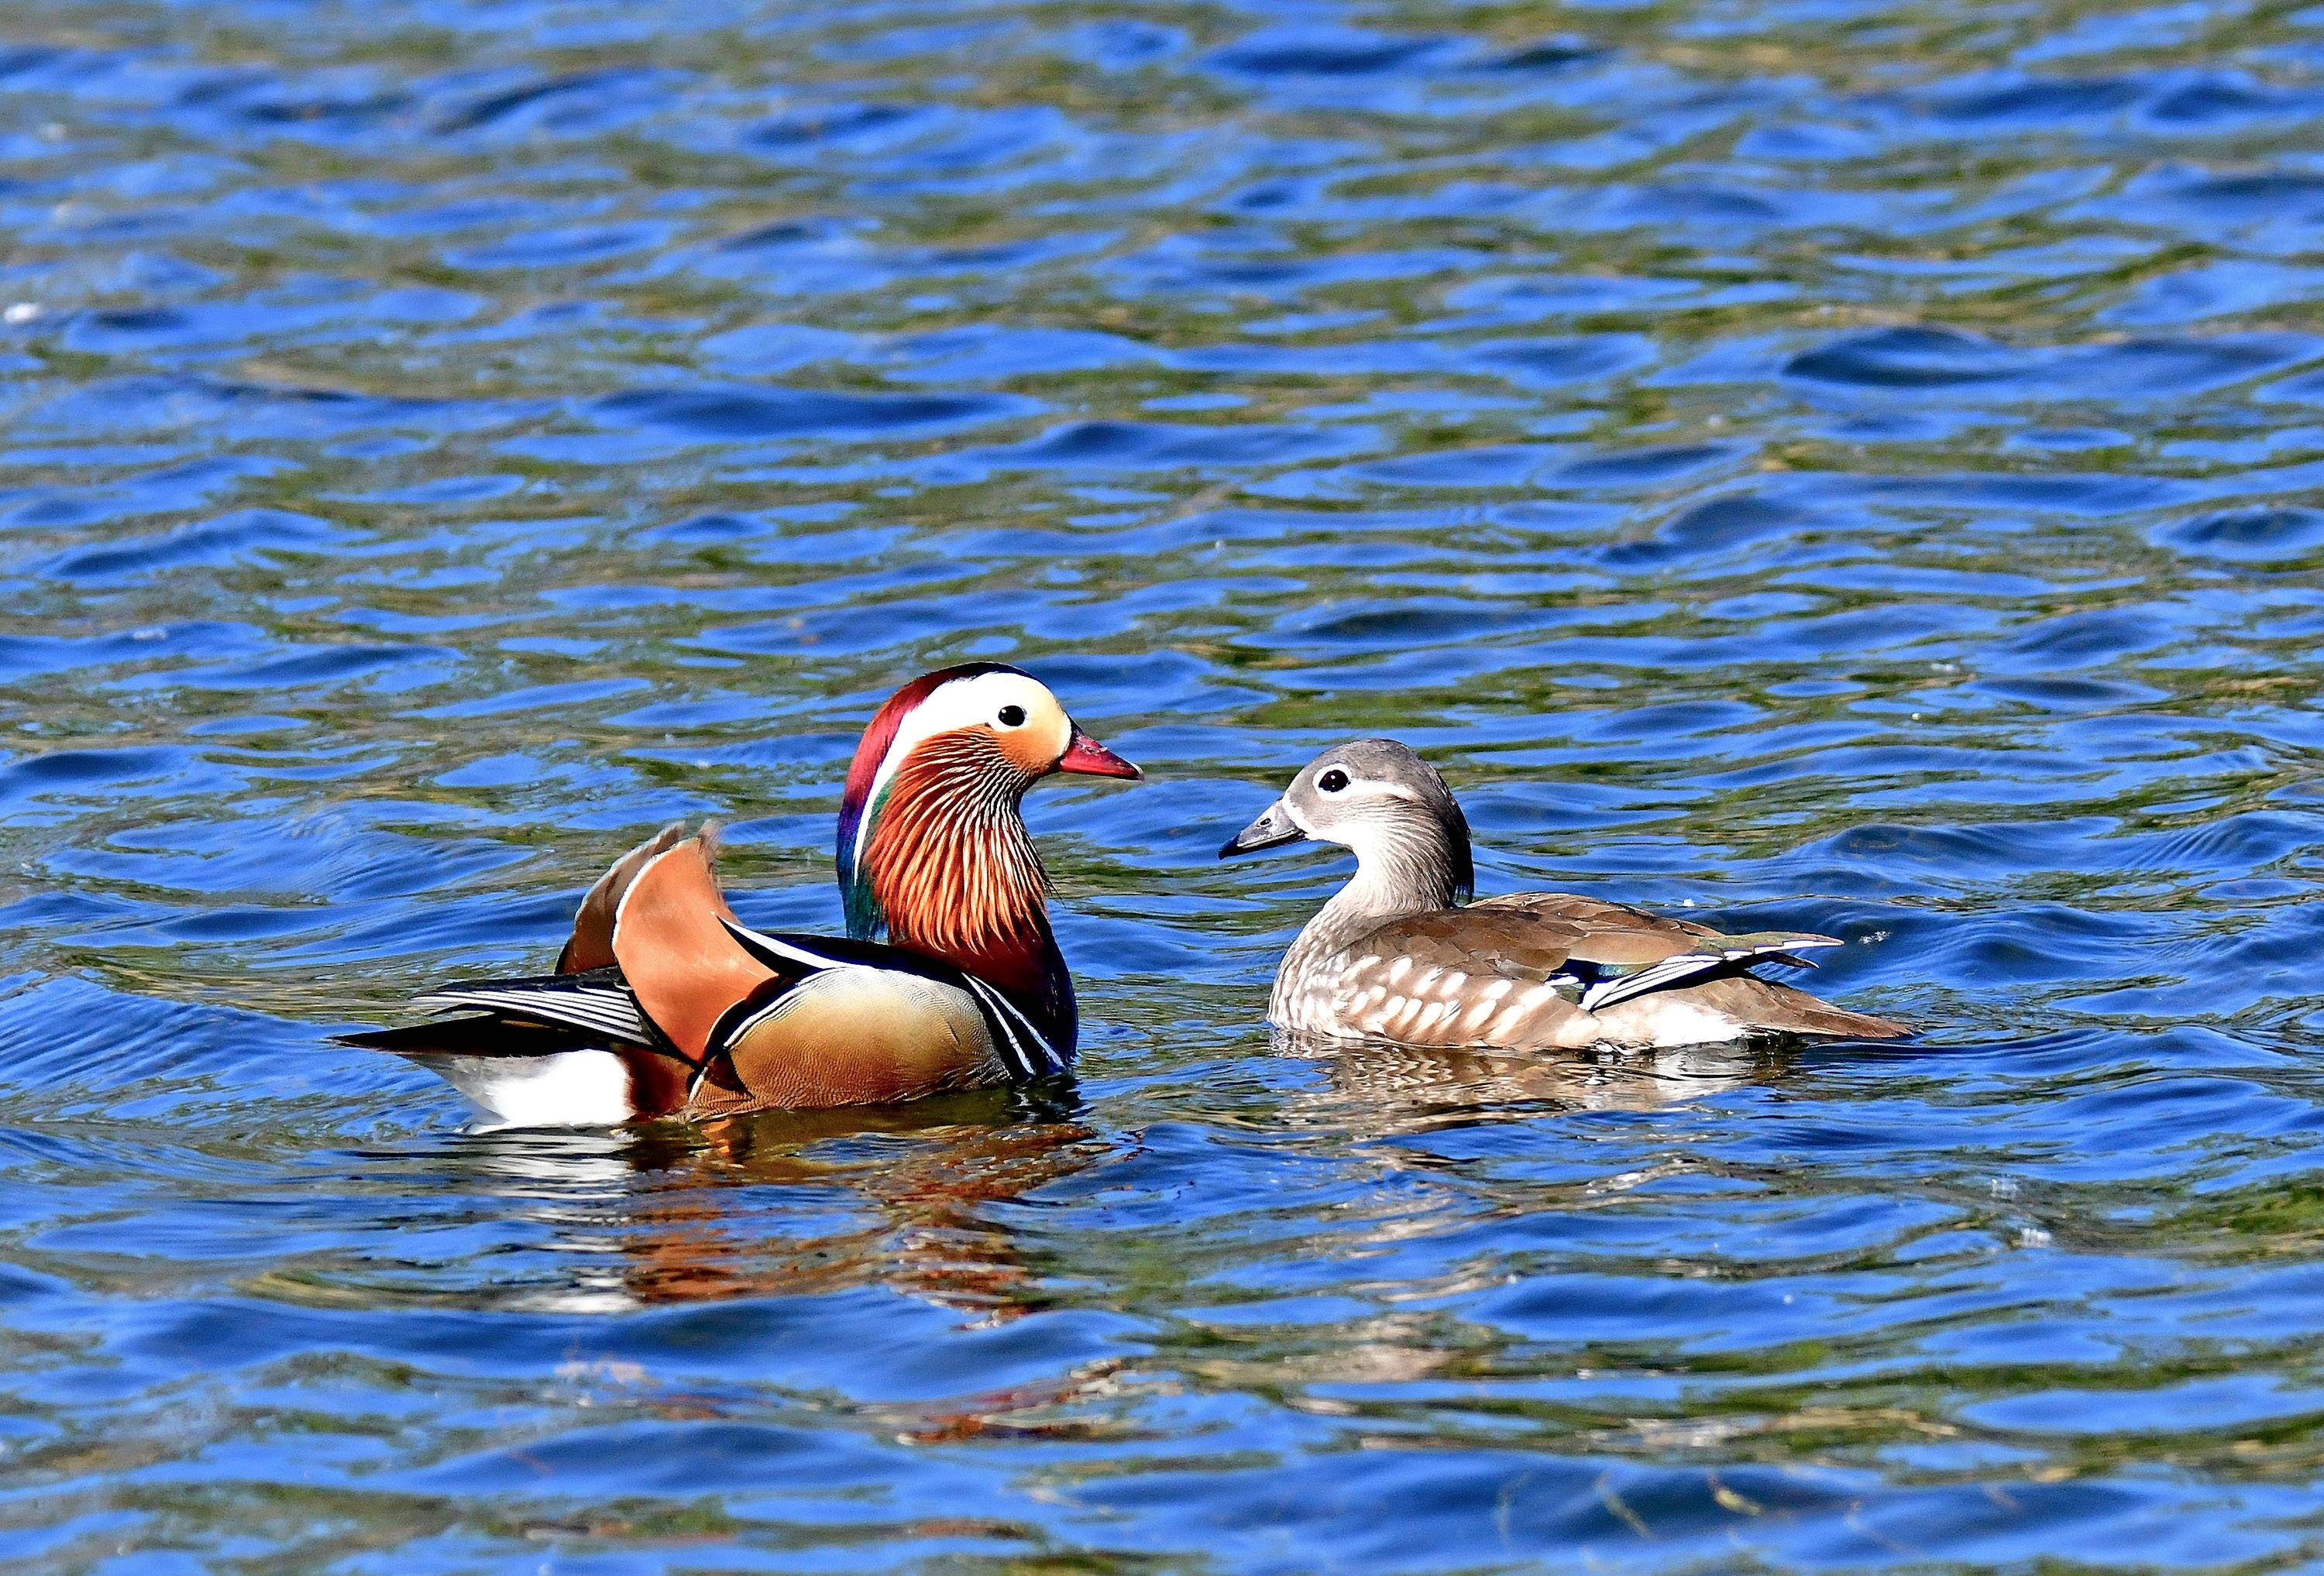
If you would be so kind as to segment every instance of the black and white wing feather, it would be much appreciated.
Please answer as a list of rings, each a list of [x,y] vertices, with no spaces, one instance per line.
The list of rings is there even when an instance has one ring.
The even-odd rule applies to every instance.
[[[1812,967],[1810,960],[1792,955],[1798,950],[1842,945],[1834,939],[1817,936],[1765,934],[1708,938],[1692,951],[1675,954],[1628,972],[1611,974],[1600,968],[1597,978],[1585,983],[1577,1002],[1585,1011],[1596,1012],[1652,991],[1674,987],[1692,978],[1752,960]]]
[[[652,1046],[659,1037],[616,969],[609,968],[577,973],[467,982],[418,997],[413,1004],[429,1011],[481,1010],[509,1018],[570,1028],[638,1046]]]

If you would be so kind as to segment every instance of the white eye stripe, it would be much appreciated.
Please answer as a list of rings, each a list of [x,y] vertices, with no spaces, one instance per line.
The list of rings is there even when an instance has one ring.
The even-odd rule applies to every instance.
[[[1010,704],[1022,709],[1029,718],[1043,699],[1055,700],[1038,681],[1019,673],[997,672],[949,680],[930,692],[903,720],[879,766],[864,799],[865,814],[857,827],[853,853],[858,870],[876,817],[870,813],[890,785],[899,766],[915,746],[938,733],[985,723]]]
[[[1318,775],[1314,786],[1316,792],[1336,800],[1343,800],[1351,797],[1393,797],[1426,806],[1431,802],[1416,789],[1397,782],[1358,778],[1347,773],[1348,780],[1343,787],[1335,789],[1323,787],[1323,779],[1334,770],[1345,772],[1345,768],[1333,766]]]

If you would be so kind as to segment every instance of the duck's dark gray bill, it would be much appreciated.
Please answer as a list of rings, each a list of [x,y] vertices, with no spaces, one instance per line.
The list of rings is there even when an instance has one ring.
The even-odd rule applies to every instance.
[[[1241,853],[1265,850],[1305,840],[1306,835],[1292,820],[1279,799],[1248,826],[1230,839],[1220,849],[1218,858],[1224,859]]]

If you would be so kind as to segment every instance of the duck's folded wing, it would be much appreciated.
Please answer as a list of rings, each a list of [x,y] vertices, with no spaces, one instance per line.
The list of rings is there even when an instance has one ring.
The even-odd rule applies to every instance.
[[[1005,994],[956,967],[891,946],[840,938],[763,934],[741,925],[720,894],[706,841],[696,837],[649,854],[618,896],[610,945],[630,990],[650,1023],[688,1060],[760,1095],[753,1077],[771,1082],[765,1104],[850,1103],[999,1079],[1032,1080],[1063,1070],[1065,1061]],[[798,1066],[777,1074],[796,1046]]]
[[[613,970],[582,976],[562,975],[475,982],[423,996],[416,1004],[439,1011],[470,1014],[415,1026],[339,1036],[340,1043],[398,1054],[435,1073],[462,1092],[493,1123],[515,1126],[605,1126],[671,1111],[682,1103],[693,1074],[646,1022]]]
[[[1557,893],[1520,893],[1484,900],[1455,914],[1521,914],[1536,923],[1531,946],[1544,953],[1562,947],[1564,954],[1557,966],[1578,990],[1577,1004],[1592,1011],[1645,993],[1757,962],[1805,968],[1814,965],[1797,953],[1844,945],[1835,938],[1809,933],[1776,932],[1730,934],[1605,900]]]
[[[662,1043],[617,969],[608,967],[586,972],[463,982],[414,999],[413,1005],[429,1011],[473,1010],[492,1013],[512,1020],[559,1027],[642,1046],[656,1047]]]
[[[1461,912],[1517,912],[1544,922],[1572,927],[1577,933],[1590,931],[1654,934],[1678,936],[1711,936],[1720,934],[1706,926],[1655,914],[1627,904],[1570,893],[1521,892],[1480,899]]]
[[[1700,985],[1744,973],[1754,963],[1806,963],[1795,952],[1841,945],[1832,937],[1789,932],[1732,935],[1609,903],[1562,894],[1521,894],[1517,897],[1390,921],[1350,947],[1339,973],[1344,1012],[1371,1033],[1408,1042],[1536,1046],[1586,1043],[1594,1016],[1654,992]],[[1879,1020],[1825,1009],[1861,1026],[1843,1032],[1899,1031]],[[1754,1024],[1746,1017],[1745,1028],[1785,1028],[1789,1023]],[[1748,983],[1772,992],[1781,990],[1745,975]]]
[[[988,1027],[991,1013],[970,977],[893,948],[818,937],[761,935],[740,924],[720,893],[706,843],[687,838],[644,859],[616,899],[610,946],[645,1018],[697,1070],[686,1102],[694,1111],[839,1105],[900,1100],[939,1090],[1036,1076],[1049,1069],[1027,1059],[1020,1045]]]
[[[1803,933],[1706,934],[1687,948],[1642,962],[1636,958],[1641,949],[1624,935],[1595,932],[1577,939],[1569,950],[1569,968],[1589,970],[1595,977],[1582,989],[1579,1005],[1593,1013],[1642,995],[1762,963],[1812,968],[1811,960],[1794,955],[1798,952],[1844,945],[1835,938]]]
[[[496,1117],[505,1120],[595,1122],[666,1113],[682,1107],[709,1054],[718,1025],[757,993],[786,982],[725,936],[719,917],[727,913],[712,872],[708,843],[673,825],[625,855],[586,894],[556,975],[459,982],[420,996],[415,1004],[438,1012],[466,1011],[484,1015],[402,1029],[343,1037],[346,1042],[410,1056],[440,1074]],[[557,1092],[567,1088],[583,1092],[567,1100]]]

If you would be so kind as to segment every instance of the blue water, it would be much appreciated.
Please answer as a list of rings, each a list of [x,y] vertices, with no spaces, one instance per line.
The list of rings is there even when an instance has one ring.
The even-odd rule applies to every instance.
[[[2324,1558],[2324,11],[2234,4],[1454,3],[15,0],[0,6],[0,1561],[42,1572],[1229,1572],[2278,1570]],[[546,967],[579,891],[612,855],[672,817],[721,816],[746,919],[835,927],[827,841],[854,734],[897,682],[973,657],[1027,665],[1150,780],[1045,788],[1031,801],[1088,1027],[1074,1091],[627,1132],[476,1133],[446,1087],[328,1038],[444,979]],[[1925,1030],[1909,1045],[1534,1060],[1274,1046],[1260,1022],[1275,954],[1348,867],[1325,849],[1223,866],[1211,855],[1320,746],[1370,732],[1424,748],[1466,797],[1485,888],[1592,891],[1744,929],[1794,925],[1848,937],[1816,988]]]

